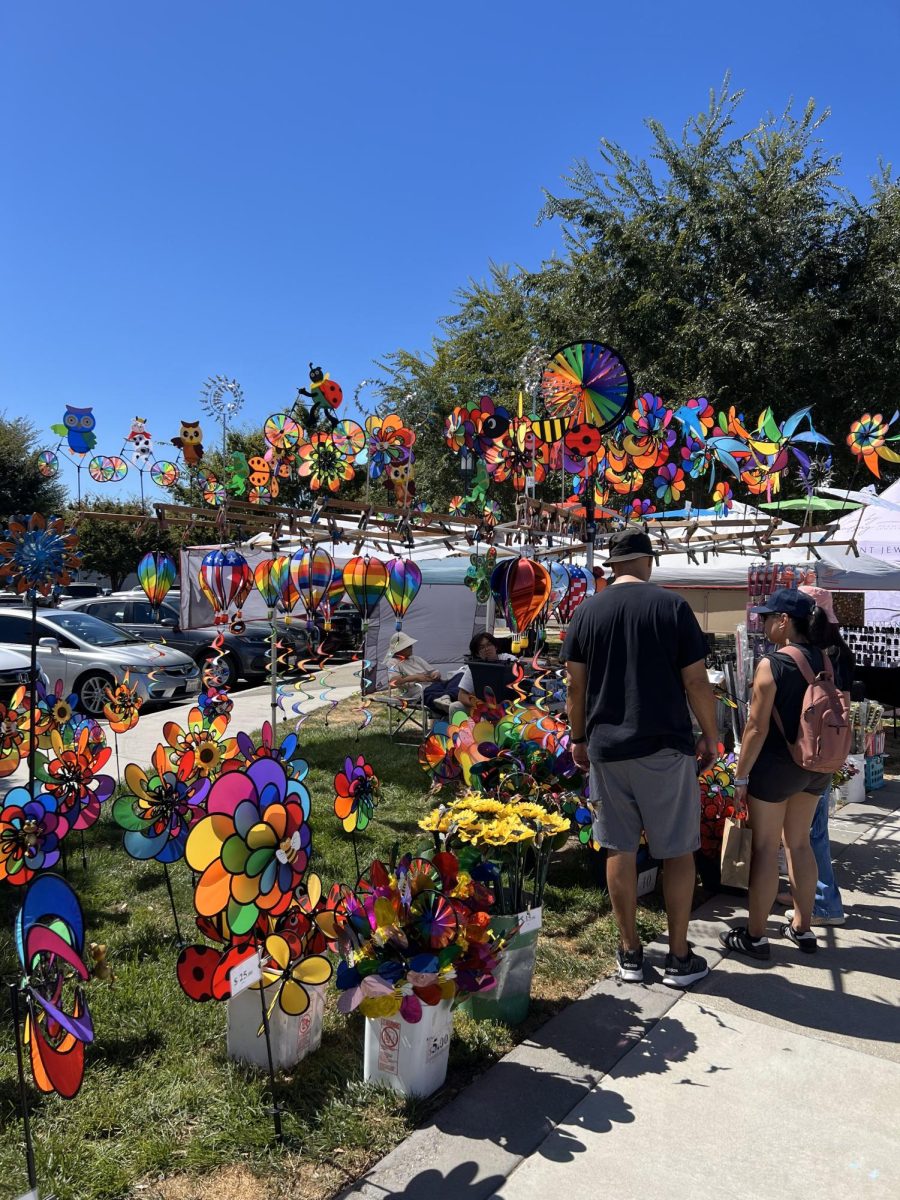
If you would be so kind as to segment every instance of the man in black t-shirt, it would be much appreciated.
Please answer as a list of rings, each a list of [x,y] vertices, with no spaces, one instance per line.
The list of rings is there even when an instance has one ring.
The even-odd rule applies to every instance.
[[[651,538],[638,526],[631,526],[611,537],[606,565],[613,567],[614,584],[580,604],[569,626],[562,651],[569,678],[568,710],[573,758],[582,769],[590,769],[590,797],[595,812],[598,841],[608,850],[607,884],[622,943],[617,954],[619,978],[631,982],[643,981],[643,952],[636,926],[636,854],[643,829],[653,856],[664,860],[663,879],[669,934],[664,983],[684,988],[709,973],[705,960],[693,953],[686,937],[695,882],[694,852],[699,846],[700,809],[697,771],[715,759],[717,739],[714,695],[705,670],[706,640],[687,602],[649,582],[653,562]],[[703,734],[695,750],[689,704]]]

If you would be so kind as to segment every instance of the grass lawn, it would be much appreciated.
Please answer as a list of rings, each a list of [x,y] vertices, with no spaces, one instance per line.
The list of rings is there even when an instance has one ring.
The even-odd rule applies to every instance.
[[[265,1114],[265,1076],[231,1063],[225,1053],[226,1005],[192,1003],[181,993],[174,970],[178,949],[161,866],[134,862],[122,850],[120,832],[107,814],[86,836],[88,868],[69,850],[69,878],[84,905],[88,941],[106,942],[115,982],[90,981],[87,991],[97,1038],[87,1050],[85,1081],[79,1096],[68,1102],[30,1090],[39,1182],[61,1200],[137,1197],[182,1200],[240,1195],[242,1200],[328,1198],[396,1145],[424,1117],[610,968],[617,939],[607,903],[592,880],[593,853],[570,845],[556,857],[547,889],[531,1011],[526,1023],[516,1029],[474,1021],[457,1012],[446,1088],[426,1102],[412,1102],[362,1083],[363,1017],[341,1017],[330,989],[321,1049],[277,1082],[288,1146],[273,1146],[271,1118]],[[332,811],[332,779],[347,752],[365,753],[383,782],[376,818],[360,839],[360,862],[389,854],[394,842],[413,850],[421,840],[415,824],[431,804],[414,748],[392,745],[377,720],[354,741],[359,709],[352,703],[333,714],[328,728],[320,714],[306,721],[301,736],[310,770],[307,782],[312,796],[313,868],[325,882],[354,879],[353,852]],[[0,1024],[0,1173],[3,1196],[27,1190],[10,1014],[4,988]],[[0,889],[0,960],[5,980],[16,976],[10,928],[19,899],[14,888]],[[182,861],[171,868],[183,933],[193,933],[190,872]],[[642,933],[649,940],[663,925],[659,912],[641,909]]]

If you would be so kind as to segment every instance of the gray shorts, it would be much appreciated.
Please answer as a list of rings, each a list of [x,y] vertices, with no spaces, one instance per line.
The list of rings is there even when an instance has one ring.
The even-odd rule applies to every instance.
[[[674,858],[698,850],[700,843],[700,805],[696,758],[673,749],[663,749],[651,755],[639,758],[608,762],[591,761],[590,782],[590,799],[595,812],[594,836],[603,848],[634,853],[639,848],[641,831],[645,831],[651,855],[660,859]]]

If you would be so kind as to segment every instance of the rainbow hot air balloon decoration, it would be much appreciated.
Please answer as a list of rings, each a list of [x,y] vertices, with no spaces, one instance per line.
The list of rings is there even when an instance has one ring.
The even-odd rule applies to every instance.
[[[316,614],[332,582],[335,568],[331,555],[323,549],[316,548],[311,551],[303,550],[297,552],[291,560],[291,579],[307,615],[307,625],[309,629],[314,628]]]
[[[419,591],[422,583],[421,569],[410,559],[391,558],[386,564],[388,580],[385,596],[397,618],[395,628],[399,631],[402,627],[402,620]]]
[[[345,564],[342,575],[343,586],[348,598],[360,613],[365,627],[378,605],[388,586],[388,571],[383,562],[376,558],[358,556],[351,559]]]
[[[524,634],[543,610],[551,593],[551,575],[540,562],[524,558],[503,561],[494,570],[491,577],[491,586],[495,601],[503,614],[509,629],[518,634]]]
[[[144,554],[137,567],[138,581],[154,611],[158,616],[158,611],[174,582],[176,575],[176,567],[172,558],[164,552],[157,551]]]
[[[324,626],[326,631],[330,631],[332,626],[331,621],[332,616],[337,607],[344,592],[343,573],[339,566],[334,566],[332,575],[332,579],[321,602],[320,609],[324,618]]]
[[[281,595],[281,581],[278,569],[279,559],[262,559],[253,570],[254,583],[271,615]]]

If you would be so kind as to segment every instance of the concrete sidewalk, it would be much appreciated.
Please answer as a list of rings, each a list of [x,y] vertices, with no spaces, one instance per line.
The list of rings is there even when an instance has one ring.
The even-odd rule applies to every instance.
[[[815,1196],[820,1200],[900,1196],[900,923],[900,784],[893,783],[862,805],[845,808],[832,823],[833,853],[849,917],[846,926],[819,930],[819,953],[808,957],[775,936],[771,961],[761,964],[721,955],[717,934],[746,910],[721,896],[696,912],[691,937],[713,967],[709,977],[685,995],[660,984],[665,946],[649,947],[648,983],[636,986],[604,979],[461,1093],[342,1196],[346,1200],[537,1200],[566,1194],[574,1198],[608,1194],[620,1200],[661,1196],[702,1200],[730,1196],[745,1200]]]

